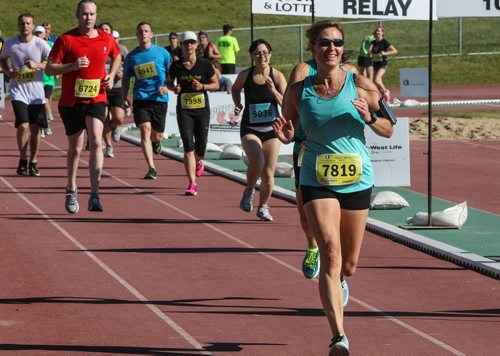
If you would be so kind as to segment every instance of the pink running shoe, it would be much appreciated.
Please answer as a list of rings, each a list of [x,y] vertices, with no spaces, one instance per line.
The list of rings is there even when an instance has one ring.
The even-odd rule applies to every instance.
[[[387,102],[389,103],[391,99],[390,92],[390,91],[386,89],[383,94],[384,98],[386,101]]]
[[[190,183],[187,190],[185,191],[185,195],[188,196],[196,196],[197,194],[197,184],[195,183]]]
[[[204,171],[204,165],[203,160],[201,160],[196,163],[196,169],[195,173],[197,177],[201,177]]]

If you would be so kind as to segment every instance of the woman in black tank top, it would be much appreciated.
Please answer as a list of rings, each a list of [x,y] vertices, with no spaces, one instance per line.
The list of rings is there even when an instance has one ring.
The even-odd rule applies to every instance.
[[[278,114],[278,105],[281,105],[286,87],[286,80],[283,74],[269,65],[272,54],[272,48],[266,40],[258,39],[252,43],[249,50],[254,66],[242,71],[237,77],[232,89],[232,94],[235,107],[235,115],[239,116],[243,108],[241,101],[241,92],[244,88],[245,96],[245,106],[241,120],[240,133],[242,146],[248,159],[247,184],[240,202],[240,209],[249,212],[253,210],[253,200],[257,180],[261,177],[259,204],[257,215],[263,221],[273,221],[268,204],[274,185],[274,173],[279,152],[280,144],[273,131],[272,124]]]

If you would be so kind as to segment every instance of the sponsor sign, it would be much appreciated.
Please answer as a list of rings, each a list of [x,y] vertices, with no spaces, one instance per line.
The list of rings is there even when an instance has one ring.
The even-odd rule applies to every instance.
[[[495,17],[500,16],[500,0],[438,0],[437,5],[437,14],[439,18],[454,17]]]
[[[335,6],[331,0],[315,0],[315,15],[319,17],[351,18],[382,19],[419,20],[429,20],[430,0],[343,0],[335,1]],[[437,18],[436,11],[433,11],[435,21]],[[434,10],[436,6],[436,2],[434,0]]]
[[[312,0],[252,0],[252,13],[257,14],[289,15],[304,16],[312,16]]]
[[[400,71],[400,89],[402,97],[427,97],[429,92],[428,73],[428,68],[401,68]]]
[[[408,118],[398,118],[397,125],[394,126],[394,132],[391,138],[386,138],[376,135],[367,125],[365,128],[366,146],[370,154],[374,172],[376,187],[403,186],[410,186],[410,152],[409,129]]]

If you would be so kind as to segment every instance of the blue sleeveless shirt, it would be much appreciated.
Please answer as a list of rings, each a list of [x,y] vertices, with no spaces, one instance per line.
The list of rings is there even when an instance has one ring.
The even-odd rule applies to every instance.
[[[361,176],[359,181],[352,184],[325,186],[339,193],[352,193],[373,187],[373,171],[368,150],[365,144],[364,128],[365,124],[351,101],[359,97],[354,82],[353,72],[346,72],[345,82],[339,94],[332,98],[322,98],[314,91],[310,76],[305,79],[301,97],[300,110],[300,124],[306,136],[305,146],[300,175],[300,184],[308,186],[323,186],[318,181],[316,175],[316,159],[319,154],[342,154],[359,153],[361,158]]]

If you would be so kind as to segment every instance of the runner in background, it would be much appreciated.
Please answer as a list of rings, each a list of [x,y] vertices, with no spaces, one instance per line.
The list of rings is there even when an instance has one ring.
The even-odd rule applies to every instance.
[[[171,56],[172,61],[176,61],[180,59],[182,56],[182,48],[179,46],[178,37],[177,33],[173,32],[170,32],[169,37],[169,42],[170,42],[169,46],[164,47],[169,53]]]
[[[279,117],[274,124],[275,133],[283,143],[290,143],[293,139],[299,121],[307,138],[301,155],[300,186],[306,216],[320,250],[322,261],[319,280],[320,296],[333,336],[329,348],[329,355],[349,355],[349,342],[345,334],[343,322],[343,298],[340,278],[342,274],[351,276],[356,270],[367,218],[373,184],[373,171],[368,151],[365,145],[364,125],[371,125],[374,132],[382,137],[391,137],[393,130],[390,120],[374,118],[370,112],[379,110],[378,101],[380,97],[376,88],[368,78],[341,70],[341,59],[344,52],[344,34],[340,25],[330,20],[315,22],[306,33],[308,44],[317,65],[317,73],[290,86],[286,92],[283,117]]]
[[[111,89],[113,85],[115,76],[121,65],[120,50],[114,38],[107,33],[94,27],[97,17],[97,6],[92,0],[81,0],[76,7],[76,16],[78,20],[78,27],[67,32],[59,37],[52,48],[46,70],[47,75],[57,75],[62,74],[62,83],[61,96],[59,102],[59,112],[63,122],[68,140],[67,163],[67,181],[65,206],[67,211],[73,214],[79,212],[79,205],[77,199],[77,184],[76,180],[79,160],[84,143],[84,131],[87,130],[90,144],[89,167],[91,193],[88,203],[88,211],[103,211],[99,195],[99,189],[103,165],[102,137],[107,103],[106,89]],[[109,73],[106,73],[105,64],[108,57],[113,58]]]
[[[0,57],[0,64],[5,72],[10,78],[10,98],[14,110],[16,134],[19,154],[19,163],[17,169],[17,174],[23,176],[39,176],[38,158],[41,130],[47,128],[47,119],[45,109],[45,98],[43,86],[43,73],[50,50],[49,45],[43,40],[33,35],[35,26],[33,14],[24,13],[18,16],[19,35],[6,41],[2,49]],[[27,156],[28,145],[30,149],[29,165]]]
[[[388,68],[388,56],[397,54],[397,49],[388,41],[384,38],[385,34],[384,28],[380,26],[374,32],[375,39],[370,46],[370,52],[372,55],[373,60],[374,76],[374,82],[383,96],[388,103],[391,99],[390,92],[385,86],[383,82],[383,78]]]
[[[196,50],[198,45],[196,34],[190,30],[182,34],[182,42],[183,58],[172,63],[167,81],[167,87],[177,95],[177,121],[184,149],[184,165],[189,184],[184,195],[195,196],[198,192],[196,178],[202,176],[204,169],[203,159],[205,158],[210,118],[210,109],[207,91],[217,91],[219,86],[218,79],[210,61],[202,57],[197,57]]]
[[[146,22],[140,22],[136,28],[136,34],[139,46],[130,52],[125,59],[122,92],[126,107],[130,107],[128,96],[130,85],[130,79],[134,77],[133,98],[133,105],[134,121],[141,134],[141,148],[148,167],[148,172],[143,179],[157,179],[157,172],[152,153],[158,154],[162,153],[162,144],[169,99],[166,80],[171,58],[167,50],[156,45],[152,44],[153,34],[151,25]]]
[[[108,105],[106,119],[104,122],[104,128],[103,137],[105,144],[104,156],[112,158],[114,155],[113,141],[117,143],[120,139],[120,132],[118,127],[123,123],[125,114],[124,101],[122,94],[122,81],[123,71],[121,66],[114,79],[113,89],[107,91]],[[121,45],[118,40],[119,36],[118,32],[113,30],[113,27],[107,22],[101,23],[100,28],[106,32],[113,35],[118,44],[122,58],[122,63],[128,52],[125,46]],[[106,72],[109,73],[111,62],[111,58],[106,59]]]
[[[201,56],[212,61],[214,60],[218,60],[221,58],[221,54],[219,50],[215,44],[208,41],[208,36],[206,32],[202,31],[198,32],[199,44],[197,51],[198,56]]]
[[[53,117],[51,105],[53,104],[51,99],[55,84],[55,76],[48,76],[44,71],[43,76],[43,83],[45,98],[45,109],[48,123],[47,124],[47,128],[41,130],[41,137],[52,135],[52,131],[50,127],[50,121],[53,121]],[[48,37],[43,26],[36,26],[34,31],[34,35],[46,41],[50,48],[52,48],[53,44],[52,42],[48,40],[49,36]]]
[[[223,36],[221,36],[217,39],[216,44],[219,49],[221,56],[220,62],[222,66],[222,74],[236,74],[236,55],[240,50],[240,48],[237,39],[233,35],[233,26],[228,24],[223,26]]]
[[[269,43],[263,39],[257,39],[250,45],[249,52],[252,58],[253,66],[239,73],[232,88],[232,95],[235,108],[234,114],[238,116],[243,111],[240,127],[240,134],[242,146],[248,159],[247,178],[247,186],[244,190],[240,203],[240,209],[250,213],[253,209],[253,201],[255,193],[255,187],[259,178],[261,179],[258,209],[256,215],[263,221],[273,221],[268,204],[274,185],[274,173],[279,154],[280,143],[273,130],[272,124],[278,114],[278,105],[282,105],[283,97],[287,84],[284,75],[270,65],[272,54],[272,49]],[[245,104],[244,111],[241,101],[241,93],[243,89],[245,94]]]

